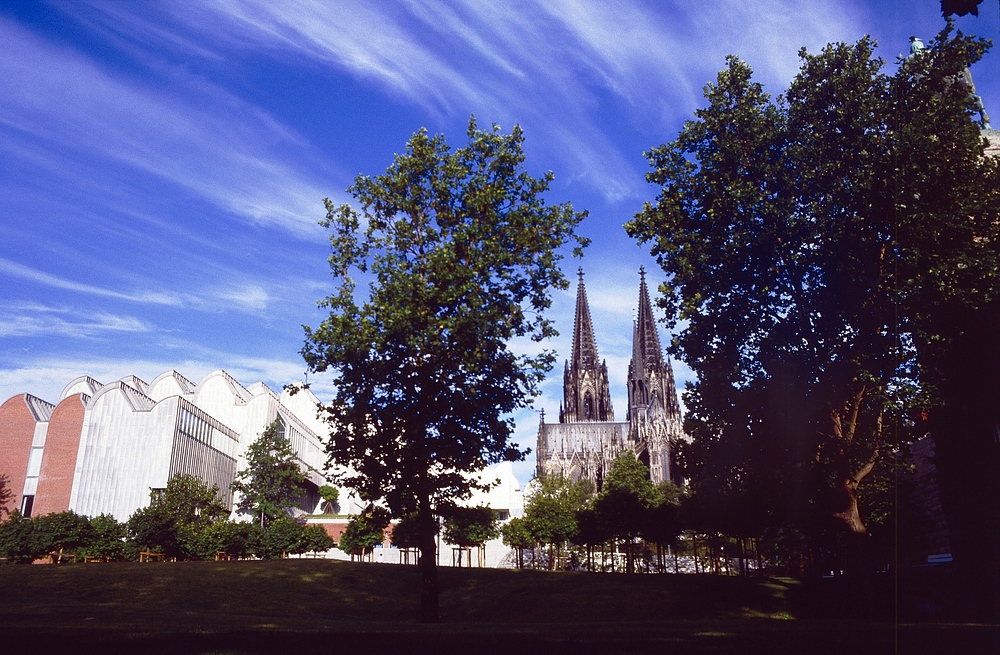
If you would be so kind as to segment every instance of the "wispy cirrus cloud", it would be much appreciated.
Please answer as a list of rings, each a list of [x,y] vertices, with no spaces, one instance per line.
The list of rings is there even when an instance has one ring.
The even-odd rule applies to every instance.
[[[0,274],[28,281],[48,287],[69,291],[84,295],[96,296],[143,305],[165,306],[208,311],[231,310],[248,313],[260,313],[268,309],[273,302],[288,294],[288,290],[283,284],[253,280],[245,275],[223,269],[217,271],[218,277],[213,284],[195,292],[122,290],[77,281],[35,269],[0,257]]]
[[[194,297],[172,292],[148,292],[144,291],[124,292],[89,284],[77,282],[69,279],[41,271],[0,257],[0,271],[10,276],[52,287],[85,294],[144,304],[179,306],[191,301]]]
[[[560,168],[569,178],[586,181],[611,201],[642,194],[638,152],[622,152],[603,120],[603,95],[610,93],[635,121],[656,132],[658,124],[689,113],[700,103],[701,87],[723,66],[725,54],[736,53],[751,62],[765,81],[784,84],[797,68],[796,50],[855,35],[851,3],[821,2],[715,0],[701,3],[659,3],[563,0],[487,3],[471,0],[443,5],[417,1],[316,3],[305,0],[279,3],[251,0],[173,9],[171,21],[201,35],[198,45],[210,40],[217,52],[260,50],[345,71],[440,116],[462,116],[472,112],[504,122],[520,122],[545,149],[564,162]],[[149,18],[146,29],[151,37],[165,39],[160,23]]]
[[[132,316],[107,313],[76,310],[65,307],[55,307],[35,304],[5,306],[0,312],[0,337],[37,337],[43,335],[53,335],[71,338],[87,338],[116,333],[151,333],[156,327],[151,323]]]
[[[279,225],[296,235],[314,237],[319,232],[315,222],[316,209],[325,192],[316,175],[320,171],[331,172],[333,167],[300,137],[263,111],[208,83],[193,77],[170,79],[170,85],[179,85],[183,92],[173,93],[99,66],[76,51],[53,45],[7,21],[0,23],[0,75],[3,91],[0,95],[0,130],[22,150],[29,150],[38,158],[70,166],[82,152],[90,161],[99,158],[154,175],[202,197],[233,214],[255,223]],[[309,172],[292,162],[309,161]]]

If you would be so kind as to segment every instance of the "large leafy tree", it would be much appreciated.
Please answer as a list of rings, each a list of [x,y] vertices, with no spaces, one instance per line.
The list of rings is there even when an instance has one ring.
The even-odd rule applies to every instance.
[[[525,519],[520,517],[514,517],[500,527],[501,536],[504,544],[515,549],[515,558],[518,569],[523,569],[524,565],[524,550],[533,547],[536,542],[529,528]]]
[[[9,515],[6,521],[0,523],[0,556],[17,563],[29,563],[46,555],[48,551],[40,543],[35,534],[34,523],[29,519],[25,519],[16,508]]]
[[[918,388],[928,402],[946,374],[935,380],[931,366],[955,361],[944,337],[956,314],[941,310],[953,300],[986,299],[981,290],[994,286],[996,213],[984,206],[996,202],[995,165],[986,161],[963,71],[985,50],[983,42],[944,31],[923,54],[911,57],[890,77],[870,40],[828,46],[816,56],[802,52],[802,67],[783,98],[774,102],[752,78],[749,67],[734,57],[705,92],[708,103],[672,142],[647,152],[653,170],[646,177],[662,188],[655,203],[647,203],[626,229],[640,241],[648,242],[668,276],[662,301],[670,322],[686,321],[674,348],[699,376],[686,398],[694,443],[685,453],[696,487],[725,495],[771,499],[773,507],[751,511],[759,528],[773,523],[807,525],[816,508],[855,536],[868,532],[859,504],[864,484],[898,442],[915,434],[907,411]],[[976,260],[977,248],[991,257]]]
[[[500,533],[496,513],[493,509],[487,506],[465,507],[449,507],[445,513],[443,529],[443,535],[445,543],[466,548],[479,547],[480,565],[485,557],[485,543],[498,537]],[[471,564],[471,550],[469,554]]]
[[[93,530],[92,538],[88,544],[81,550],[81,554],[87,557],[100,558],[109,561],[123,560],[129,556],[129,549],[126,541],[128,533],[126,524],[118,522],[111,514],[102,514],[89,520]]]
[[[496,127],[481,131],[471,119],[466,146],[451,150],[443,136],[417,132],[383,175],[358,177],[349,189],[359,206],[327,204],[326,226],[332,231],[330,265],[339,282],[336,291],[320,303],[331,314],[316,330],[307,328],[303,354],[310,370],[334,372],[335,397],[324,408],[331,432],[328,448],[331,462],[346,468],[340,479],[367,501],[382,500],[397,515],[416,510],[421,526],[422,620],[437,621],[437,577],[434,553],[435,503],[466,495],[474,484],[468,474],[497,461],[521,459],[525,452],[509,439],[514,425],[509,413],[528,404],[555,358],[551,351],[519,355],[508,345],[513,338],[528,337],[538,342],[556,333],[545,313],[551,302],[549,290],[569,285],[558,266],[564,244],[586,245],[574,231],[583,216],[568,204],[546,205],[542,197],[553,178],[551,173],[535,179],[524,170],[523,135],[519,127],[505,135]],[[368,284],[358,288],[356,276]]]
[[[295,506],[304,492],[303,485],[307,478],[299,466],[297,457],[289,442],[283,436],[281,418],[276,418],[248,448],[246,456],[247,468],[237,473],[230,489],[239,494],[238,512],[252,516],[264,530],[275,520],[288,515],[288,509]]]
[[[34,532],[34,537],[37,542],[39,550],[50,555],[55,563],[61,563],[65,551],[74,552],[78,549],[87,545],[93,541],[95,536],[93,527],[89,519],[72,511],[65,511],[57,513],[51,513],[31,519]]]
[[[865,38],[856,45],[830,45],[819,55],[802,54],[803,66],[787,93],[787,102],[775,103],[752,78],[750,67],[735,57],[706,89],[707,107],[696,112],[675,141],[647,152],[653,171],[646,177],[662,187],[656,204],[647,204],[626,229],[642,241],[653,241],[653,253],[670,277],[663,290],[668,319],[688,321],[677,340],[677,350],[699,377],[688,399],[694,432],[707,442],[761,440],[766,435],[786,435],[784,447],[773,450],[797,478],[798,468],[819,461],[829,479],[830,511],[854,533],[863,535],[866,529],[857,509],[857,487],[871,471],[884,447],[889,388],[902,359],[896,333],[891,274],[891,181],[870,174],[892,159],[885,122],[891,118],[888,80],[880,72],[883,63],[872,56],[873,44]],[[739,479],[746,463],[734,461],[727,477]]]

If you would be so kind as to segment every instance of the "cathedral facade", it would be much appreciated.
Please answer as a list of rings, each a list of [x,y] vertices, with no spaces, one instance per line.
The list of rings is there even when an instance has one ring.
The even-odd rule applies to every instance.
[[[538,475],[561,474],[573,480],[590,479],[600,488],[614,459],[625,450],[631,451],[649,467],[651,480],[656,483],[666,480],[679,483],[679,473],[674,461],[674,450],[682,432],[681,418],[676,388],[671,364],[663,355],[651,308],[644,270],[640,268],[640,280],[637,318],[633,325],[633,344],[627,379],[628,405],[625,421],[615,421],[609,387],[607,364],[599,359],[581,268],[577,292],[571,359],[566,362],[563,379],[564,399],[560,409],[558,423],[546,423],[543,412],[540,422],[536,450]]]

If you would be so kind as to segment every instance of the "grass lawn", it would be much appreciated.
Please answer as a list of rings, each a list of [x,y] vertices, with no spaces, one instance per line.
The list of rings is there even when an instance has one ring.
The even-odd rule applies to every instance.
[[[45,566],[0,566],[0,641],[4,652],[84,652],[265,654],[269,653],[446,652],[503,653],[865,653],[1000,653],[1000,626],[896,619],[895,602],[876,591],[866,620],[857,620],[850,591],[814,588],[783,579],[760,580],[706,576],[635,576],[478,569],[440,569],[442,624],[429,626],[416,622],[420,578],[415,567],[319,560],[286,560],[262,562],[127,563]]]

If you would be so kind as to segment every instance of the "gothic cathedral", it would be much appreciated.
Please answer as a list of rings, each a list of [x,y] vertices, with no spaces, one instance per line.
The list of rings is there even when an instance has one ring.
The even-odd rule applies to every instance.
[[[542,413],[537,440],[537,472],[539,476],[558,472],[574,480],[589,478],[600,488],[613,460],[625,449],[630,450],[649,467],[651,480],[656,483],[666,480],[680,483],[674,460],[674,448],[681,435],[681,417],[671,363],[663,355],[651,308],[644,270],[640,269],[639,305],[637,319],[633,326],[633,344],[627,379],[628,411],[624,422],[615,421],[609,389],[607,364],[599,359],[581,268],[577,292],[571,361],[566,362],[564,374],[564,400],[559,413],[559,423],[546,423]]]

